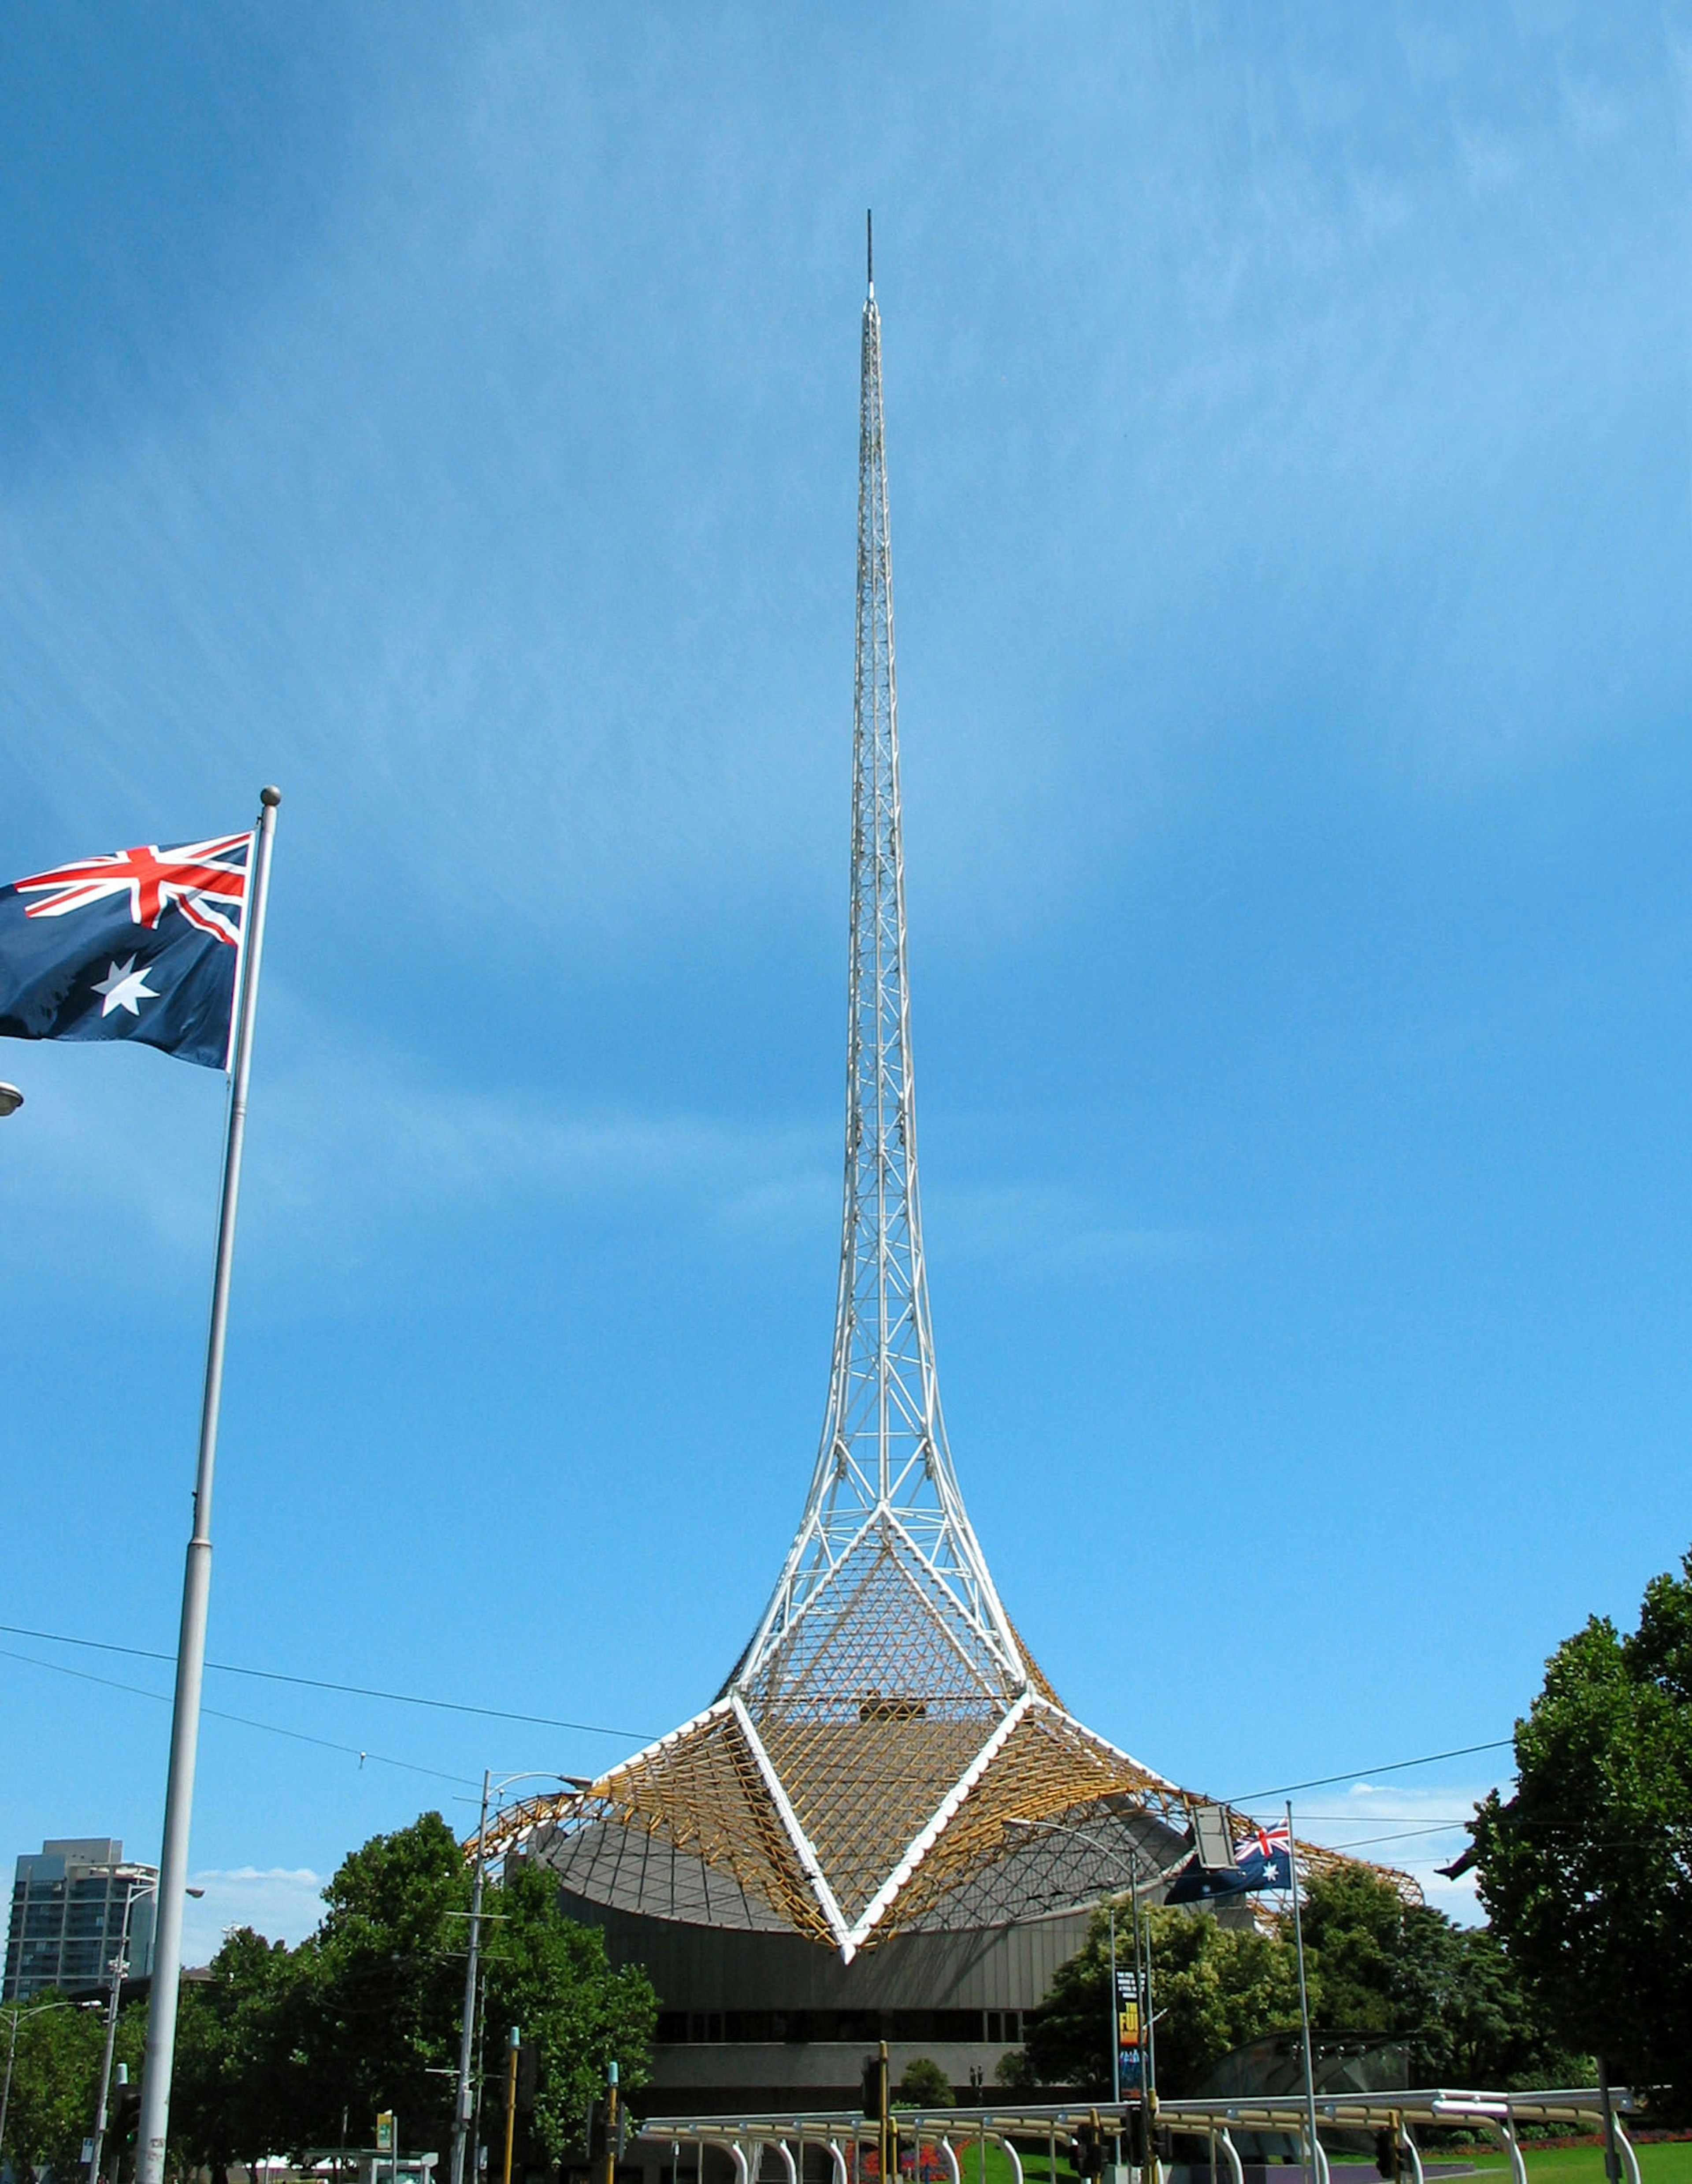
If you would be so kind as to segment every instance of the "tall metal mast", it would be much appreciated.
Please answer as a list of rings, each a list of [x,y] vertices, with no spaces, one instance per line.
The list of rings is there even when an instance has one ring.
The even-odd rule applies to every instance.
[[[949,1451],[936,1374],[921,1223],[908,988],[892,575],[878,310],[871,257],[862,320],[844,1205],[832,1367],[822,1440],[803,1520],[765,1618],[732,1682],[779,1708],[824,1699],[810,1669],[826,1634],[836,1655],[842,1651],[838,1613],[848,1610],[865,1643],[849,1646],[859,1689],[828,1675],[834,1702],[897,1702],[900,1693],[934,1688],[936,1624],[951,1656],[944,1698],[968,1709],[1013,1697],[1027,1682],[1024,1663],[963,1507]],[[869,1576],[877,1560],[897,1571],[897,1583]]]
[[[763,1926],[768,1919],[836,1947],[845,1962],[888,1934],[924,1927],[973,1931],[1061,1904],[1083,1904],[1112,1885],[1128,1856],[1162,1879],[1185,1858],[1183,1793],[1071,1717],[1021,1646],[999,1601],[957,1489],[939,1399],[922,1246],[908,994],[892,582],[879,320],[871,262],[863,309],[843,1217],[832,1369],[821,1442],[799,1527],[755,1635],[712,1706],[587,1787],[530,1802],[503,1816],[500,1849],[529,1840],[565,1883],[590,1898],[694,1924]]]

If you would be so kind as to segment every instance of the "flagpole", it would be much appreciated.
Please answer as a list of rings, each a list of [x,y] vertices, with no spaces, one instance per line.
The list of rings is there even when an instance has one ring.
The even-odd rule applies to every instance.
[[[1311,2169],[1309,2184],[1322,2184],[1322,2163],[1317,2140],[1312,2049],[1299,1890],[1299,1872],[1292,1809],[1289,1800],[1286,1806],[1289,1871],[1294,1912],[1304,2059],[1304,2070]]]
[[[157,1916],[137,2139],[136,2184],[163,2184],[181,1969],[181,1935],[211,1570],[210,1519],[231,1276],[257,994],[279,789],[263,788],[248,905],[242,925],[237,1012],[191,1538],[186,1551],[162,1844],[156,1894]]]

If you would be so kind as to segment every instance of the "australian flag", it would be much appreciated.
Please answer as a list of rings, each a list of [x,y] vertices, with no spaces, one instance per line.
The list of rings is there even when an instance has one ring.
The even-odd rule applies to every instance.
[[[1166,1903],[1176,1904],[1268,1889],[1288,1890],[1293,1883],[1290,1840],[1285,1820],[1266,1826],[1258,1825],[1236,1844],[1234,1870],[1207,1870],[1195,1857],[1177,1875],[1166,1896]]]
[[[0,1036],[70,1040],[136,1039],[198,1064],[221,1069],[228,1067],[253,835],[244,833],[192,844],[144,846],[74,861],[0,888]]]

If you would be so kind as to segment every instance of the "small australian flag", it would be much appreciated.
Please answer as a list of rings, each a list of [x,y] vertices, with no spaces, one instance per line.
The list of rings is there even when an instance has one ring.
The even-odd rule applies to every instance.
[[[144,846],[74,861],[0,888],[0,1037],[66,1040],[135,1039],[208,1067],[227,1068],[253,836],[246,833],[191,844]]]

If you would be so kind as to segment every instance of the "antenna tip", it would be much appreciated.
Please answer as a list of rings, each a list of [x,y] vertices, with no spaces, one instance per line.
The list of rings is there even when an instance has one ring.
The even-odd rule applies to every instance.
[[[873,294],[873,250],[872,212],[866,209],[866,275],[869,289]]]

